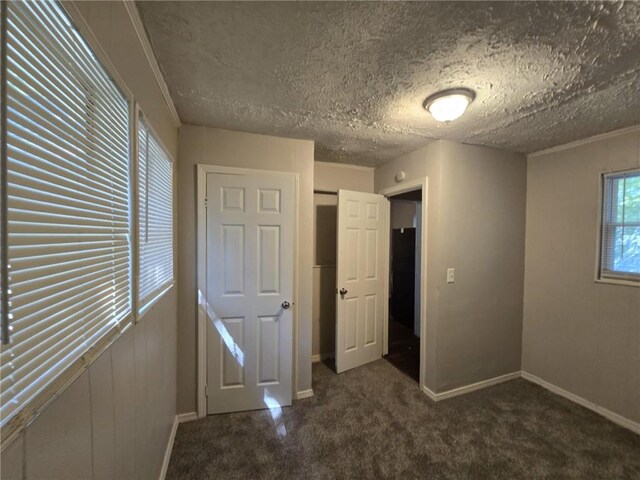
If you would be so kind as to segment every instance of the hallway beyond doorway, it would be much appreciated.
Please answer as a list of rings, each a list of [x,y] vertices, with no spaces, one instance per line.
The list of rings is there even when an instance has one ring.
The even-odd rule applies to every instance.
[[[388,355],[382,357],[399,370],[417,382],[419,382],[420,364],[420,338],[414,335],[414,331],[396,320],[389,319],[389,346]]]

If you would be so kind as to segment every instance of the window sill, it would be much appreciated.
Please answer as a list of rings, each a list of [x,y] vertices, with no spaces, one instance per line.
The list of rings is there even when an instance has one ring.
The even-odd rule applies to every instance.
[[[624,286],[640,288],[640,281],[627,280],[623,279],[607,278],[597,278],[594,283],[598,283]]]
[[[158,294],[153,297],[142,306],[139,310],[137,318],[136,323],[140,322],[144,317],[161,298],[172,289],[175,284],[175,280],[169,284],[158,292]]]

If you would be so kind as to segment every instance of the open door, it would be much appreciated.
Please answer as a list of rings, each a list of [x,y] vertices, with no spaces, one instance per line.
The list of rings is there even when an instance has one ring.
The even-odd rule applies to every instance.
[[[386,305],[384,275],[388,250],[388,235],[389,203],[385,196],[344,190],[338,190],[337,236],[336,331],[336,371],[340,373],[376,360],[382,356],[383,323],[385,319]]]

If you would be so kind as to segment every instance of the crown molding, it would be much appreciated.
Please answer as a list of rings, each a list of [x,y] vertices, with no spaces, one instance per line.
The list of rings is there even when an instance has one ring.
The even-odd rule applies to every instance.
[[[553,147],[528,154],[526,158],[534,158],[578,147],[584,145],[627,134],[636,132],[640,133],[640,125],[635,125],[629,127],[600,134],[576,141]]]
[[[142,48],[164,99],[175,127],[178,128],[182,125],[178,114],[159,66],[137,8],[134,1],[128,0],[124,0],[123,3],[133,26]]]

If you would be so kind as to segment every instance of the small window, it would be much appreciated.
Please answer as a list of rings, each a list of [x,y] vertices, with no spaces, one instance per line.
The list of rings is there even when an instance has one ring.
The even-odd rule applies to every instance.
[[[602,228],[602,233],[600,259],[600,278],[636,281],[640,281],[640,169],[603,175]]]
[[[173,265],[173,161],[163,148],[142,117],[139,122],[138,139],[139,227],[140,264],[139,273],[139,298],[141,310],[148,305],[173,283],[174,278]]]

